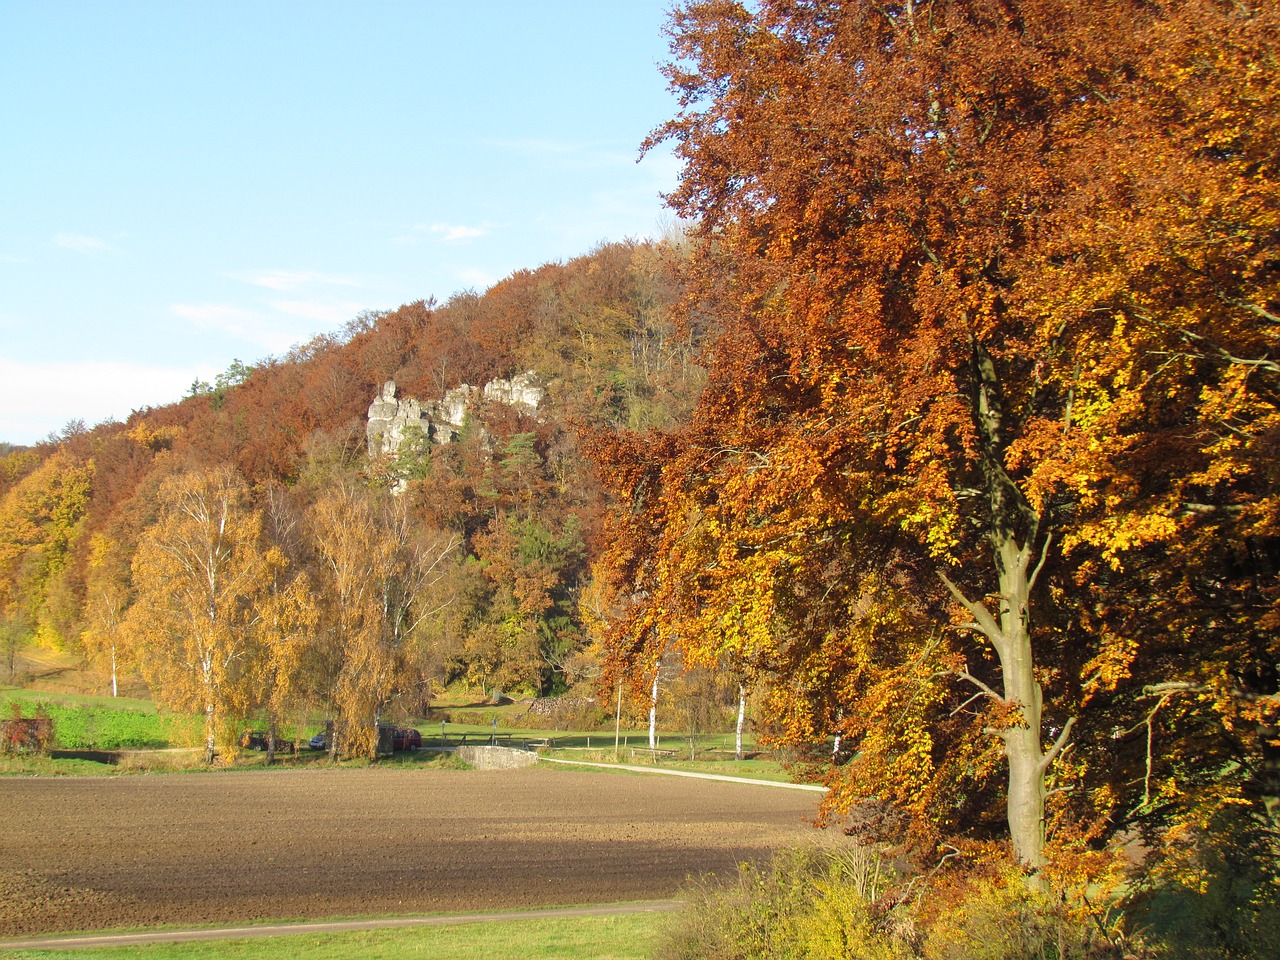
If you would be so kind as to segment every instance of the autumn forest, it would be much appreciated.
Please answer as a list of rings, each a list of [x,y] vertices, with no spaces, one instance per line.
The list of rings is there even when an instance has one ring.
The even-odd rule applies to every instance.
[[[488,290],[363,316],[282,356],[233,368],[179,400],[0,457],[0,628],[6,656],[29,642],[78,652],[114,684],[142,684],[170,707],[207,711],[210,752],[234,718],[284,719],[320,707],[337,720],[342,751],[370,753],[376,718],[425,708],[450,683],[535,696],[582,690],[645,705],[664,670],[697,671],[753,698],[758,734],[829,785],[826,821],[869,843],[888,844],[947,899],[1001,888],[994,863],[1091,930],[1088,949],[1136,950],[1139,908],[1176,888],[1212,899],[1220,956],[1263,957],[1280,928],[1280,378],[1280,7],[1220,0],[916,0],[887,4],[817,0],[686,0],[672,15],[669,78],[682,106],[650,142],[673,144],[684,167],[670,204],[685,226],[661,241],[608,243],[577,259],[517,273]],[[538,411],[478,402],[452,442],[410,437],[392,456],[368,456],[364,415],[385,380],[424,402],[530,370],[546,392]]]

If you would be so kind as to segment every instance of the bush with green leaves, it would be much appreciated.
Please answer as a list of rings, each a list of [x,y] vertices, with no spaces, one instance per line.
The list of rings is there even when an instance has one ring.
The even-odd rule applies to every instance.
[[[192,743],[196,723],[190,716],[182,714],[160,714],[152,710],[128,708],[94,702],[74,703],[40,700],[24,697],[26,711],[37,711],[52,721],[51,748],[69,750],[111,750],[167,747]],[[14,697],[10,702],[17,704],[22,701]]]
[[[1155,855],[1129,897],[1128,911],[1134,924],[1150,932],[1150,938],[1161,944],[1161,957],[1170,960],[1268,960],[1280,954],[1280,826],[1274,816],[1264,815],[1249,807],[1223,810],[1195,833]]]

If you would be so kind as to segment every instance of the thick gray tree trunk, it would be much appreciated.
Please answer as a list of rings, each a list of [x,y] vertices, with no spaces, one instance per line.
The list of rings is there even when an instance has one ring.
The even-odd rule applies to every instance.
[[[999,660],[1002,690],[998,692],[966,671],[961,675],[994,701],[1015,706],[1022,719],[995,733],[1002,739],[1008,763],[1007,818],[1014,855],[1030,872],[1033,886],[1043,886],[1037,874],[1045,865],[1045,810],[1048,770],[1067,744],[1074,718],[1066,722],[1050,749],[1044,749],[1042,691],[1035,678],[1035,660],[1032,639],[1031,597],[1040,563],[1033,570],[1032,561],[1047,551],[1048,541],[1040,542],[1041,519],[1003,468],[1005,440],[1003,403],[992,359],[981,347],[975,346],[974,359],[975,386],[974,411],[981,447],[981,459],[989,510],[988,537],[992,551],[997,583],[998,610],[994,614],[984,602],[971,600],[944,575],[942,579],[952,594],[975,619],[969,626],[989,640]]]

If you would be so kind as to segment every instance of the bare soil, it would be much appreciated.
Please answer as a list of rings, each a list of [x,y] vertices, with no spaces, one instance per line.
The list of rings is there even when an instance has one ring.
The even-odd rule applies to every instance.
[[[765,859],[774,849],[816,840],[805,820],[816,812],[816,794],[711,781],[537,768],[501,772],[380,769],[225,772],[183,775],[0,779],[0,937],[133,926],[212,924],[272,919],[431,913],[669,898],[690,875],[734,870],[741,861]]]

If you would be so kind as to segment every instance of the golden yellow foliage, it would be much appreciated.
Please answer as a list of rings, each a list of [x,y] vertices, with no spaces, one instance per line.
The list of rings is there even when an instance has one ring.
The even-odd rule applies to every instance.
[[[726,659],[766,680],[777,739],[834,755],[836,742],[855,752],[830,764],[831,810],[849,812],[870,797],[896,802],[926,828],[995,836],[1002,806],[1016,859],[1046,877],[1053,835],[1079,823],[1174,825],[1247,794],[1258,813],[1280,795],[1266,750],[1280,719],[1271,703],[1280,653],[1280,165],[1279,6],[1188,0],[1153,6],[1130,0],[870,4],[690,1],[673,12],[670,78],[682,108],[653,138],[672,140],[685,166],[672,202],[700,239],[689,317],[714,314],[723,331],[708,354],[708,382],[691,426],[668,437],[600,438],[595,448],[617,502],[603,578],[625,612],[611,628],[612,657],[645,677],[668,648],[700,660]]]
[[[133,582],[137,596],[125,623],[144,675],[165,703],[176,709],[198,709],[206,715],[206,757],[211,763],[225,729],[224,718],[245,716],[252,699],[251,632],[259,617],[257,602],[269,583],[269,571],[260,542],[261,518],[249,503],[247,487],[231,469],[221,468],[172,476],[159,488],[160,514],[156,522],[144,531],[133,559]],[[233,752],[238,744],[224,740],[220,747]]]

